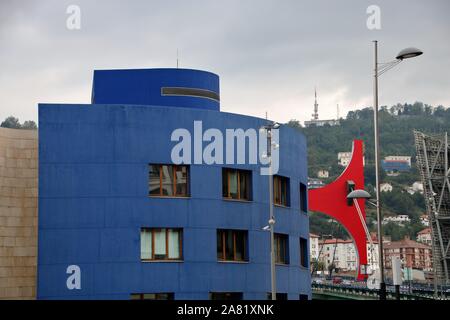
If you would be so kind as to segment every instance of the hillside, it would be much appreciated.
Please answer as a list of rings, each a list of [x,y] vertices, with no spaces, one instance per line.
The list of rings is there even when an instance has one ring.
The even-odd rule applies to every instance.
[[[450,109],[442,106],[435,107],[419,102],[412,104],[400,104],[390,107],[384,106],[380,108],[379,118],[380,128],[380,153],[381,159],[389,155],[406,155],[412,157],[412,168],[410,172],[401,174],[396,177],[388,177],[381,169],[381,183],[388,182],[393,186],[393,192],[382,192],[383,215],[387,216],[401,214],[407,214],[412,219],[411,223],[403,227],[389,223],[385,228],[386,234],[391,236],[395,240],[407,235],[415,238],[417,231],[423,229],[418,217],[426,211],[423,196],[418,193],[411,195],[404,190],[415,181],[420,181],[420,177],[415,165],[415,150],[413,132],[414,128],[427,133],[441,133],[445,131],[450,131]],[[288,124],[304,133],[307,138],[308,148],[309,177],[317,177],[317,171],[321,169],[329,170],[331,177],[323,181],[327,183],[333,180],[342,172],[343,168],[338,165],[337,152],[351,151],[352,139],[364,139],[365,149],[365,176],[366,190],[374,194],[373,185],[375,185],[373,123],[373,108],[364,108],[360,110],[350,111],[345,119],[341,119],[341,125],[303,128],[297,120],[291,120]],[[311,232],[326,234],[339,234],[343,232],[328,222],[328,217],[319,214],[311,213]],[[375,220],[374,210],[369,209],[367,213],[368,224],[371,230],[375,230],[375,225],[371,222]]]

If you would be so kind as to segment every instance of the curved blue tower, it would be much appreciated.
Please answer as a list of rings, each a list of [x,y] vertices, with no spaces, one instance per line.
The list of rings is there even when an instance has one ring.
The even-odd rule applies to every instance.
[[[123,70],[98,70],[94,71],[94,75],[92,95],[92,104],[123,104],[146,105],[180,107],[195,108],[220,111],[219,76],[210,72],[188,69],[168,69],[145,69]]]
[[[250,143],[251,135],[268,122],[263,119],[219,111],[219,77],[209,72],[179,69],[94,71],[93,105],[39,104],[39,214],[38,281],[37,295],[39,299],[249,299],[266,299],[270,290],[270,234],[262,229],[267,225],[269,214],[268,199],[269,177],[261,174],[262,163],[220,161],[210,164],[194,159],[199,149],[205,151],[211,140],[205,139],[208,128],[224,134],[223,153],[227,152],[225,140],[227,130],[241,130],[248,135],[244,140]],[[306,198],[307,172],[305,136],[291,128],[282,125],[279,132],[279,170],[274,180],[275,224],[277,257],[277,289],[281,298],[298,299],[311,297],[307,239],[309,232]],[[189,139],[185,142],[193,159],[190,163],[173,163],[173,149],[182,141],[173,135],[180,130]],[[172,88],[184,88],[180,92]]]

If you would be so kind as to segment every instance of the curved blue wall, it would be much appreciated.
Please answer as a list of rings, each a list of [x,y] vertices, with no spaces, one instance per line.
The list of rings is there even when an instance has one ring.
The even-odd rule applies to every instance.
[[[175,299],[208,299],[208,292],[244,292],[244,299],[265,299],[270,290],[269,233],[262,230],[268,219],[268,176],[260,176],[259,165],[225,165],[231,167],[252,170],[252,202],[225,201],[222,197],[222,165],[190,165],[190,198],[148,198],[148,163],[171,163],[171,150],[175,143],[170,141],[171,132],[178,128],[185,128],[192,132],[194,121],[202,120],[204,129],[216,128],[224,132],[226,128],[258,129],[267,120],[234,114],[198,109],[127,105],[65,105],[39,104],[39,211],[38,284],[37,295],[39,299],[129,299],[131,293],[175,292]],[[288,293],[290,299],[298,299],[300,294],[311,295],[309,270],[300,266],[299,236],[308,239],[308,216],[300,210],[300,182],[307,184],[306,142],[304,136],[291,128],[282,125],[280,132],[280,174],[290,178],[290,208],[275,207],[276,223],[275,232],[289,234],[290,265],[277,266],[277,292]],[[140,262],[140,231],[141,227],[183,227],[183,262]],[[218,262],[216,250],[216,229],[248,229],[249,263]],[[73,263],[81,268],[81,290],[68,290],[66,268]]]
[[[92,104],[121,104],[150,105],[195,108],[219,111],[220,107],[219,101],[207,98],[188,96],[163,96],[161,90],[164,87],[168,87],[198,89],[206,90],[219,95],[219,77],[213,73],[199,70],[162,68],[164,69],[139,69],[117,70],[95,70],[94,74],[92,94]]]

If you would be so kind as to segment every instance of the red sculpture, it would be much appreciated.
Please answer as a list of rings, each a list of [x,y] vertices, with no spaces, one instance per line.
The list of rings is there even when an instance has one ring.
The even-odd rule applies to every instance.
[[[353,140],[352,157],[350,162],[341,175],[334,181],[326,186],[308,191],[309,210],[323,213],[332,217],[342,224],[353,239],[358,256],[357,280],[361,280],[366,279],[367,261],[367,244],[366,233],[359,217],[355,205],[347,200],[347,196],[349,192],[355,189],[364,189],[363,147],[363,140]],[[365,204],[364,199],[357,199],[358,203],[365,221]]]

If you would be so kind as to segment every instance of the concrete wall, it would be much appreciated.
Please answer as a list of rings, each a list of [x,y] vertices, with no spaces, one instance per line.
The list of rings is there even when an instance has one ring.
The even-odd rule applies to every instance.
[[[38,135],[36,130],[24,130],[0,128],[0,299],[35,299],[36,293],[37,238],[38,170]]]

